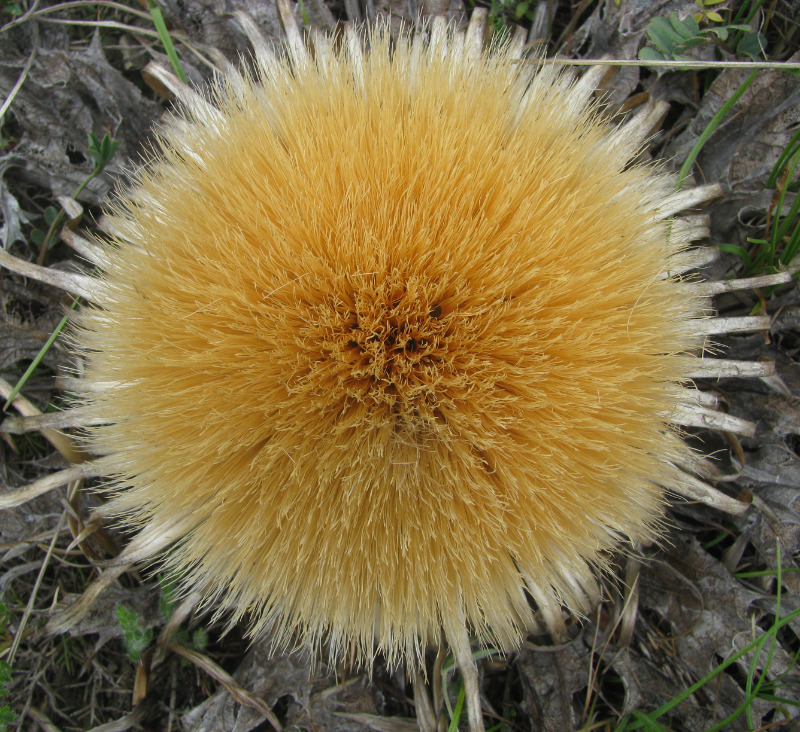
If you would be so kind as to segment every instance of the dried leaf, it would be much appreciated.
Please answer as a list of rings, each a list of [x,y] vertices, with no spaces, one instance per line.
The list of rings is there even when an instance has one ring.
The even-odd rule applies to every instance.
[[[142,96],[141,91],[107,60],[98,33],[87,48],[78,50],[65,46],[48,47],[48,43],[60,42],[60,37],[48,35],[43,37],[35,60],[8,113],[24,132],[14,152],[16,164],[15,174],[57,195],[71,196],[93,169],[86,148],[87,132],[112,132],[121,145],[107,172],[92,181],[81,195],[81,201],[96,202],[108,189],[111,175],[120,174],[125,160],[136,157],[140,144],[160,111],[156,104]],[[20,54],[15,43],[2,43],[0,47],[0,97],[5,96],[16,80],[27,57]],[[19,43],[24,45],[25,27],[13,29]]]
[[[671,567],[665,562],[654,565],[651,572],[642,575],[640,605],[648,611],[650,618],[658,618],[661,635],[653,635],[652,646],[655,652],[674,654],[670,664],[681,672],[685,688],[707,675],[722,661],[746,645],[764,632],[757,624],[763,614],[756,604],[763,596],[746,588],[729,573],[721,563],[706,553],[694,539],[676,539],[668,554]],[[734,712],[744,702],[745,694],[742,680],[746,675],[751,656],[746,655],[675,709],[689,729],[707,729]],[[776,665],[769,673],[771,678],[781,666],[790,662],[790,655],[778,645],[774,650]],[[756,698],[752,703],[753,719],[758,720],[769,712],[770,705]]]
[[[419,728],[415,720],[393,717],[384,717],[366,714],[353,714],[337,713],[338,717],[355,722],[377,732],[418,732]]]
[[[516,664],[524,689],[524,709],[533,721],[534,728],[547,732],[560,732],[576,728],[582,710],[574,708],[573,697],[586,689],[589,682],[589,669],[591,652],[580,638],[554,652],[537,651],[525,648],[520,652]]]
[[[705,146],[698,159],[697,169],[704,180],[725,183],[727,187],[748,190],[757,189],[771,170],[793,133],[793,128],[800,119],[800,79],[790,74],[774,70],[765,70],[760,72],[729,115],[722,122]],[[693,115],[686,130],[669,145],[665,152],[665,156],[683,161],[713,116],[741,85],[749,72],[735,69],[726,69],[720,73],[704,96],[699,107]],[[800,53],[789,59],[795,62],[800,58]]]
[[[0,212],[2,216],[2,224],[0,228],[0,247],[6,249],[15,242],[24,239],[22,232],[22,225],[28,223],[29,219],[22,209],[17,200],[8,189],[4,179],[4,175],[7,169],[14,164],[14,159],[11,155],[0,159]]]

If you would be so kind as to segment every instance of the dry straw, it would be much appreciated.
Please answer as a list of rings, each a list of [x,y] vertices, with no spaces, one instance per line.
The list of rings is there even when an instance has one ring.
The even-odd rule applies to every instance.
[[[465,34],[439,22],[392,45],[384,29],[363,38],[348,28],[340,45],[316,34],[309,51],[285,3],[286,57],[276,57],[246,17],[241,20],[257,51],[253,76],[232,71],[212,87],[209,101],[157,67],[151,70],[179,99],[179,114],[161,130],[156,154],[112,205],[105,240],[69,239],[102,273],[93,279],[42,270],[3,254],[3,265],[90,298],[72,334],[84,371],[72,385],[82,398],[58,425],[82,426],[91,460],[85,472],[106,475],[104,517],[113,516],[139,534],[78,604],[51,620],[51,630],[65,630],[130,562],[158,557],[186,591],[199,591],[234,622],[246,620],[254,635],[364,662],[381,652],[390,663],[421,667],[425,647],[445,637],[465,675],[472,730],[483,728],[470,639],[510,650],[531,630],[563,632],[564,610],[585,614],[599,598],[597,578],[618,546],[655,538],[667,490],[741,513],[746,508],[695,477],[709,470],[680,438],[681,424],[749,433],[754,426],[715,411],[713,398],[694,389],[693,377],[769,376],[772,366],[704,358],[708,335],[769,327],[766,317],[714,319],[709,297],[722,290],[767,282],[705,283],[683,275],[715,256],[713,247],[690,245],[708,235],[708,220],[698,213],[676,217],[720,194],[714,185],[674,193],[674,179],[649,166],[631,164],[663,109],[650,105],[616,128],[604,123],[591,96],[602,72],[592,69],[577,82],[552,67],[518,64],[520,42],[482,52],[485,15],[477,9]],[[3,425],[15,431],[44,426],[48,417]],[[74,467],[39,490],[75,479]]]

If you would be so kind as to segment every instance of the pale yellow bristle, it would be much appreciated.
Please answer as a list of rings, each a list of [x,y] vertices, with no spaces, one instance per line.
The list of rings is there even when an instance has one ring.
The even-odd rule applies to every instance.
[[[388,37],[378,30],[363,53],[348,45],[214,90],[214,107],[192,94],[182,123],[164,129],[160,154],[118,201],[108,227],[118,234],[97,254],[104,263],[102,309],[85,308],[74,336],[87,361],[85,380],[112,388],[85,390],[85,410],[103,425],[88,429],[88,441],[114,486],[111,510],[135,528],[151,531],[191,516],[193,525],[166,557],[166,565],[186,588],[199,589],[258,633],[315,647],[326,641],[334,658],[354,647],[363,661],[380,649],[391,662],[414,661],[443,630],[464,656],[467,628],[484,641],[511,648],[542,612],[549,627],[560,624],[559,603],[584,613],[596,595],[594,576],[620,542],[653,538],[670,478],[663,466],[691,462],[689,451],[670,424],[676,414],[686,414],[684,388],[705,332],[702,296],[688,284],[666,275],[688,244],[664,219],[684,203],[671,196],[672,181],[650,169],[628,165],[640,146],[640,131],[608,128],[574,88],[553,70],[516,65],[503,50],[468,61],[469,42],[452,57],[450,31],[425,50],[409,40],[390,53]]]

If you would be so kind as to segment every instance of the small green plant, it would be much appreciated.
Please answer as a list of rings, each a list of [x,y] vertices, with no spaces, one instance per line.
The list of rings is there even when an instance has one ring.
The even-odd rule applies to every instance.
[[[522,2],[516,2],[506,3],[505,11],[513,20],[518,21],[525,19],[525,20],[534,21],[534,14],[533,3],[526,0]]]
[[[58,210],[53,206],[48,206],[43,213],[44,223],[47,228],[44,230],[38,228],[34,228],[31,232],[30,237],[31,241],[41,250],[44,247],[48,229],[52,226],[58,215]]]
[[[175,581],[163,575],[159,574],[158,579],[161,591],[159,598],[159,610],[163,620],[168,621],[173,611],[178,599],[178,592]]]
[[[71,676],[73,673],[73,651],[71,650],[69,637],[66,635],[62,635],[59,641],[60,649],[60,653],[58,657],[58,662],[63,665],[67,674]]]
[[[88,133],[88,152],[94,164],[92,174],[83,182],[74,195],[77,196],[94,176],[100,173],[108,164],[112,158],[117,148],[119,143],[111,139],[107,134],[100,141],[94,133]]]
[[[0,699],[9,693],[8,686],[12,677],[12,667],[5,661],[0,660]],[[5,732],[7,725],[15,721],[17,716],[7,704],[0,706],[0,732]],[[0,634],[4,637],[8,635],[8,624],[9,608],[5,602],[0,601]]]
[[[17,717],[16,713],[12,711],[8,705],[3,705],[5,706],[0,707],[0,732],[5,732],[7,729],[7,725],[15,721]]]
[[[695,21],[699,23],[705,20],[712,22],[719,23],[725,22],[719,12],[710,9],[723,3],[726,0],[695,0],[696,4],[700,7],[700,12],[692,14]]]
[[[3,12],[8,15],[14,18],[21,16],[23,14],[23,10],[20,2],[15,0],[11,0],[4,3]]]
[[[168,621],[172,614],[178,599],[178,590],[175,582],[159,574],[159,583],[161,587],[161,594],[159,600],[159,609],[164,622]],[[201,652],[207,648],[209,639],[207,631],[202,628],[197,628],[190,637],[187,630],[180,628],[173,637],[174,642],[184,646],[190,647],[196,651]],[[182,665],[186,665],[188,661],[183,657],[181,661]]]
[[[0,661],[0,697],[4,697],[9,693],[7,687],[11,680],[12,674],[12,670],[9,664],[4,661]],[[7,724],[15,721],[17,714],[12,711],[8,705],[3,705],[0,709],[0,732],[4,732],[7,728]]]
[[[777,272],[781,267],[790,266],[800,251],[800,196],[796,195],[800,186],[800,133],[797,130],[786,146],[771,172],[765,188],[773,190],[772,200],[765,224],[763,237],[755,237],[746,239],[754,248],[749,249],[733,244],[720,244],[720,250],[739,256],[743,260],[745,275]],[[783,214],[784,206],[790,193],[796,194],[787,212]]]
[[[676,11],[671,12],[668,19],[660,16],[653,18],[646,29],[651,44],[640,51],[639,58],[644,61],[662,61],[667,60],[690,61],[694,58],[687,53],[693,48],[711,43],[718,45],[729,53],[755,60],[763,57],[766,39],[762,33],[752,30],[748,24],[732,23],[726,25],[721,13],[709,9],[725,0],[695,0],[701,11],[682,19]]]
[[[121,605],[116,610],[118,622],[123,632],[123,641],[127,651],[129,659],[134,663],[138,663],[142,655],[152,641],[153,631],[143,626],[140,616],[134,609]]]
[[[73,198],[77,197],[91,180],[97,176],[108,164],[114,155],[119,143],[113,140],[106,134],[101,141],[94,133],[89,133],[87,151],[93,163],[93,170],[79,186],[73,194]],[[47,232],[43,234],[41,230],[35,228],[31,234],[31,239],[39,248],[39,255],[36,263],[41,265],[47,253],[54,245],[57,235],[64,223],[67,215],[63,208],[55,214],[55,207],[48,207],[44,213],[45,222],[49,224]],[[22,389],[62,331],[70,317],[66,314],[62,319],[23,375],[14,387],[2,409],[6,410],[16,396]],[[70,307],[71,311],[76,309],[81,298],[75,297]]]
[[[457,683],[450,680],[449,674],[457,669],[454,657],[450,654],[443,662],[441,670],[441,688],[453,692],[457,691],[457,700],[454,708],[451,702],[449,693],[444,693],[443,698],[449,719],[448,732],[457,732],[461,718],[466,695],[465,685],[463,679],[459,678]],[[490,647],[473,651],[472,656],[475,661],[499,654],[497,649]]]
[[[106,134],[101,141],[94,133],[89,133],[87,151],[93,163],[93,170],[83,181],[74,192],[72,197],[76,198],[81,193],[91,180],[95,178],[108,165],[116,150],[119,143],[113,140]],[[52,220],[40,246],[40,252],[37,263],[41,265],[47,252],[54,246],[57,235],[63,225],[67,215],[66,211],[62,208]],[[44,215],[47,219],[47,211]]]
[[[6,637],[9,633],[8,628],[8,623],[10,612],[8,605],[4,601],[0,600],[0,636]]]
[[[303,0],[298,0],[298,5],[300,10],[302,21],[305,26],[309,26],[310,22],[308,14],[304,4]]]
[[[488,17],[495,34],[503,34],[508,32],[506,22],[519,23],[524,21],[533,22],[535,18],[535,3],[531,0],[489,0],[482,2],[470,1],[471,7],[488,7]]]
[[[199,652],[203,651],[207,648],[209,640],[208,632],[203,628],[198,628],[192,633],[191,646],[194,650]]]

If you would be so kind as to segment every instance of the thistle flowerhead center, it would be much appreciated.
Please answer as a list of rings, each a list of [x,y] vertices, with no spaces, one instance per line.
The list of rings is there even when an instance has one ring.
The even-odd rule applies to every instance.
[[[476,337],[482,308],[468,310],[451,288],[420,273],[410,274],[404,268],[394,267],[384,271],[363,273],[342,277],[340,287],[319,302],[309,305],[297,338],[303,366],[292,382],[296,389],[327,395],[341,412],[365,411],[375,425],[390,423],[443,424],[445,419],[443,410],[468,389],[475,376],[464,356],[463,343]]]

